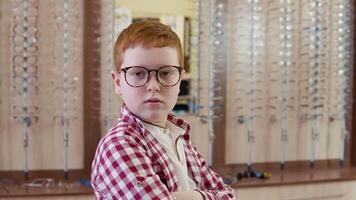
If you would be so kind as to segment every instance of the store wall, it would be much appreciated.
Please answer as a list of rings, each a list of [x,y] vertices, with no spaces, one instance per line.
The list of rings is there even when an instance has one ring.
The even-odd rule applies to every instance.
[[[153,0],[146,1],[148,0],[116,0],[116,6],[119,7],[131,9],[133,13],[135,16],[152,15],[159,15],[163,14],[168,15],[176,15],[193,16],[195,12],[194,8],[196,6],[195,5],[193,0]]]

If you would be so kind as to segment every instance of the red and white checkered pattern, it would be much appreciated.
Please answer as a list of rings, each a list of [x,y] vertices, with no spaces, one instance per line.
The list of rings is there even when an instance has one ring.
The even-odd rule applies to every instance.
[[[169,194],[178,190],[177,179],[174,173],[174,168],[170,161],[166,152],[153,135],[144,128],[142,121],[133,115],[124,104],[121,112],[121,116],[106,136],[100,141],[92,166],[92,173],[91,177],[92,183],[97,199],[133,199],[137,200],[146,199],[160,200],[167,199],[175,199]],[[198,189],[206,199],[234,199],[232,189],[223,182],[219,175],[210,169],[207,163],[197,151],[189,139],[190,125],[185,121],[169,113],[168,120],[185,130],[183,137],[188,170],[189,174],[196,183]]]

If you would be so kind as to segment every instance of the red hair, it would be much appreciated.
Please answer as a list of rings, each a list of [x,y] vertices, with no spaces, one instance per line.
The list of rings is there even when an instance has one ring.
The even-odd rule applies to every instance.
[[[181,43],[176,33],[171,30],[171,28],[159,22],[152,20],[141,20],[132,24],[123,30],[118,37],[115,43],[113,55],[114,57],[115,68],[119,71],[123,62],[123,55],[125,51],[129,48],[133,48],[137,46],[141,46],[145,48],[150,48],[171,47],[176,49],[178,56],[179,63],[183,68],[183,53]]]

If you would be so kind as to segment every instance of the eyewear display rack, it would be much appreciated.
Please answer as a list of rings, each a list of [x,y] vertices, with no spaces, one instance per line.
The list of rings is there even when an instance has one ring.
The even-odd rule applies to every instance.
[[[93,0],[85,1],[67,0],[55,1],[18,0],[14,1],[1,1],[1,12],[0,23],[9,29],[1,29],[0,86],[2,97],[8,96],[8,99],[1,98],[0,108],[1,112],[1,141],[9,141],[2,145],[0,172],[0,196],[6,197],[13,196],[68,195],[77,194],[84,195],[93,195],[89,181],[92,161],[103,130],[110,126],[111,120],[118,113],[111,113],[114,106],[109,91],[102,91],[102,75],[112,68],[111,52],[113,40],[114,14],[115,2]],[[23,142],[18,142],[18,132],[23,132]],[[11,70],[3,67],[11,65]],[[13,149],[20,149],[22,145],[23,152]]]
[[[320,1],[316,0],[284,1],[273,1],[243,0],[234,2],[217,1],[203,2],[202,13],[217,18],[227,17],[225,23],[229,29],[219,29],[222,34],[213,29],[206,29],[207,24],[215,28],[214,20],[203,16],[200,30],[211,30],[211,35],[227,37],[227,51],[222,55],[212,52],[200,52],[201,69],[209,68],[209,64],[203,62],[213,56],[227,56],[227,64],[220,63],[213,65],[221,68],[212,76],[219,81],[226,80],[225,85],[219,85],[223,90],[212,98],[224,100],[211,105],[203,96],[213,89],[209,87],[200,94],[202,107],[200,115],[210,117],[209,109],[224,103],[224,109],[215,112],[213,131],[214,138],[212,166],[219,172],[225,175],[230,183],[237,187],[335,181],[336,180],[355,180],[356,153],[355,149],[356,139],[353,126],[355,109],[353,105],[355,90],[354,69],[355,39],[354,1]],[[260,182],[255,172],[272,172],[272,179]],[[213,10],[214,5],[220,5],[228,9],[219,16]],[[212,48],[206,40],[203,32],[199,49]],[[201,71],[202,80],[208,77],[208,72]]]
[[[199,57],[198,96],[198,117],[209,124],[209,150],[208,161],[216,170],[228,178],[233,187],[243,187],[328,181],[333,180],[355,180],[356,150],[356,138],[354,129],[356,108],[350,106],[355,94],[354,61],[347,56],[356,57],[354,28],[355,24],[354,16],[347,17],[343,9],[350,7],[354,11],[354,1],[323,1],[317,0],[275,1],[242,0],[238,1],[213,0],[199,2]],[[1,24],[7,15],[18,25],[9,25],[12,32],[10,36],[1,28],[0,33],[9,36],[11,43],[1,38],[0,43],[10,47],[12,53],[7,53],[1,48],[1,62],[11,66],[11,70],[0,74],[0,89],[19,96],[13,103],[20,104],[3,111],[6,99],[0,99],[1,125],[5,124],[6,115],[12,116],[10,125],[17,126],[23,151],[24,162],[14,162],[18,170],[0,170],[0,179],[10,179],[26,183],[44,177],[67,181],[89,178],[92,160],[102,132],[110,126],[114,109],[112,91],[101,90],[107,83],[101,79],[113,64],[109,56],[113,37],[113,2],[94,0],[79,1],[71,0],[53,1],[17,0],[18,9],[11,10],[12,5],[5,5],[7,1],[0,1],[2,12],[9,14],[0,16]],[[32,170],[31,162],[27,161],[28,150],[35,146],[30,143],[37,139],[44,146],[51,137],[59,142],[60,158],[34,159],[45,164],[54,159],[53,169]],[[42,13],[49,3],[59,4],[61,14],[53,17],[58,27],[47,37],[56,36],[55,42],[45,38],[41,29],[46,23],[42,19],[48,17]],[[327,152],[328,148],[318,146],[327,132],[326,126],[320,122],[321,114],[327,115],[327,125],[337,121],[340,126],[332,127],[332,137],[342,142],[333,146],[330,158],[317,153],[320,149]],[[35,115],[54,112],[57,129],[48,123],[45,130],[61,133],[41,140],[34,127],[42,123],[43,115]],[[238,172],[257,171],[272,172],[272,178],[266,181],[240,181],[236,179]],[[55,112],[51,109],[43,109],[42,90],[54,96],[61,92],[53,106],[62,106]],[[73,122],[83,135],[76,139],[82,140],[77,149],[71,146],[76,132],[72,132]],[[69,190],[55,190],[53,194],[83,193],[90,194],[91,190],[77,189]],[[310,142],[297,152],[290,148],[293,141]],[[70,9],[75,2],[81,2],[84,13],[77,13]],[[322,94],[334,87],[339,88],[330,98]],[[48,84],[41,77],[61,77]],[[42,185],[51,187],[52,180],[42,180]],[[305,176],[293,176],[296,170],[302,170]],[[0,189],[0,195],[10,195],[6,189]],[[70,158],[73,152],[80,154],[77,159]],[[52,59],[40,59],[52,54],[57,55]],[[42,89],[43,85],[51,85],[53,90]],[[28,194],[22,190],[18,187],[19,196]],[[51,71],[42,66],[56,66]],[[295,119],[303,126],[293,126]],[[71,107],[70,102],[76,102],[77,107]],[[337,35],[350,34],[339,39]],[[57,48],[48,48],[52,42]],[[322,75],[327,70],[328,79]],[[82,22],[69,24],[78,19]],[[10,73],[13,80],[7,81]],[[336,67],[334,71],[330,70],[330,66]],[[69,112],[75,108],[74,114]],[[78,66],[73,68],[73,62]],[[12,156],[18,156],[8,152]]]

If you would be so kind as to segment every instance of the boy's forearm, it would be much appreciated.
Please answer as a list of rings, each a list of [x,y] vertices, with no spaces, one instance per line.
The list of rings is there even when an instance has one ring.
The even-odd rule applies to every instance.
[[[177,200],[187,200],[185,199],[194,200],[204,200],[204,198],[201,193],[200,193],[196,191],[182,191],[180,192],[175,192],[171,193],[176,199]]]

